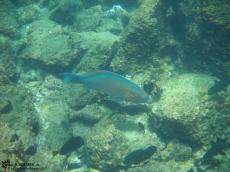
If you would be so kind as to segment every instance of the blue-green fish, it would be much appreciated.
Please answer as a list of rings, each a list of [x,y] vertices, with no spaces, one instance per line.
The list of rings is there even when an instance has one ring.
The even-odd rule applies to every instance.
[[[141,88],[136,84],[122,76],[113,72],[105,71],[98,71],[94,72],[80,74],[68,73],[62,73],[63,79],[64,77],[64,82],[68,83],[69,82],[82,84],[88,88],[96,90],[105,93],[110,96],[111,96],[111,98],[117,102],[124,102],[142,103],[146,103],[151,102],[152,99],[150,95],[149,95]]]

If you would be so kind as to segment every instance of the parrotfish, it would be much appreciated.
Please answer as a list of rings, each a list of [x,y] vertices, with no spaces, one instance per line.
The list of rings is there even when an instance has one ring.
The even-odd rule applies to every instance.
[[[101,70],[103,71],[98,71],[87,73],[78,74],[70,73],[62,73],[63,78],[65,83],[70,83],[68,82],[82,84],[88,88],[96,90],[100,92],[102,92],[108,95],[114,100],[119,103],[123,102],[142,103],[148,103],[152,100],[151,96],[146,93],[143,89],[133,82],[118,74],[113,72],[107,71]]]

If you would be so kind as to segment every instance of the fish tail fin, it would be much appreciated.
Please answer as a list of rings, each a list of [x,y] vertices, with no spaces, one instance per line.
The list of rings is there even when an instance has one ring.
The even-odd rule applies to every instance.
[[[65,83],[81,83],[82,81],[81,77],[78,75],[71,73],[60,73],[60,75],[63,79]]]

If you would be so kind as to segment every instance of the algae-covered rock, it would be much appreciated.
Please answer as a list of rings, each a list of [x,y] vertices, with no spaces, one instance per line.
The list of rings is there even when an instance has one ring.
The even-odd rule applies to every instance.
[[[5,84],[9,83],[14,82],[17,80],[18,76],[18,69],[16,65],[15,58],[13,53],[13,49],[11,45],[13,43],[8,38],[1,36],[0,37],[0,49],[1,53],[0,58],[0,82],[1,84]]]
[[[37,2],[40,0],[9,0],[17,7],[26,6]]]
[[[39,14],[39,7],[37,5],[33,5],[33,4],[31,5],[27,5],[29,6],[22,7],[18,9],[18,22],[22,25],[30,23],[38,18]]]
[[[79,60],[81,53],[77,45],[73,42],[71,37],[68,33],[64,32],[63,28],[59,25],[58,25],[51,21],[47,20],[40,20],[33,23],[30,29],[28,36],[28,45],[24,52],[23,57],[26,61],[30,61],[37,65],[37,66],[41,65],[48,70],[62,71],[72,66]]]
[[[221,78],[226,77],[228,78],[230,74],[229,67],[229,40],[225,38],[229,38],[229,22],[227,22],[229,19],[229,13],[228,13],[230,6],[229,1],[225,0],[219,1],[212,0],[204,2],[205,1],[188,0],[182,1],[184,2],[163,0],[158,7],[158,14],[161,24],[166,28],[165,32],[170,34],[173,39],[176,40],[177,44],[176,46],[170,46],[170,55],[175,54],[183,62],[186,67],[196,71],[203,71],[211,73],[216,76]]]
[[[184,162],[176,162],[172,160],[172,161],[163,162],[155,161],[150,161],[143,166],[137,166],[133,168],[130,168],[126,171],[129,172],[153,172],[153,168],[154,170],[154,172],[156,171],[157,172],[184,172],[189,170],[192,164],[192,162],[182,163]]]
[[[94,6],[90,8],[82,11],[76,16],[76,20],[74,26],[78,31],[95,31],[98,26],[99,26],[100,22],[101,21],[103,16],[103,12],[101,6]]]
[[[127,146],[126,140],[122,132],[119,130],[112,124],[109,125],[103,121],[98,125],[94,126],[91,135],[90,134],[86,140],[86,145],[87,147],[91,153],[88,162],[91,166],[101,170],[111,169],[116,167],[122,163],[123,159],[122,157],[124,156],[128,145]]]
[[[106,16],[105,11],[103,11],[102,6],[99,5],[95,6],[94,6],[88,9],[85,9],[79,12],[79,14],[77,14],[75,22],[73,26],[77,31],[84,31],[82,32],[89,31],[109,32],[116,34],[117,34],[121,33],[123,29],[122,22],[120,19],[115,20]]]
[[[61,171],[63,170],[64,162],[65,157],[61,155],[58,154],[54,156],[52,151],[40,151],[34,156],[30,157],[29,162],[32,163],[36,164],[35,168],[36,167],[37,167],[39,171],[43,172],[52,171]],[[28,172],[32,170],[30,169],[26,169],[26,172],[28,171]]]
[[[80,0],[77,1],[73,0],[63,0],[65,1],[60,1],[57,7],[54,8],[51,12],[49,18],[54,21],[60,24],[65,25],[72,25],[74,23],[76,15],[76,11],[78,13],[82,8],[82,1]]]
[[[16,139],[15,138],[16,134],[15,130],[11,129],[7,123],[1,122],[0,125],[0,131],[1,135],[0,142],[0,158],[2,161],[5,160],[9,159],[13,161],[20,160],[16,152],[18,151],[19,147],[19,145]]]
[[[1,121],[5,122],[11,128],[15,130],[15,135],[16,139],[21,145],[21,150],[25,155],[27,150],[35,145],[35,137],[38,131],[39,127],[35,127],[39,125],[38,122],[37,114],[33,106],[31,103],[32,96],[30,92],[22,86],[18,86],[6,85],[0,87],[0,95],[1,99],[5,99],[10,103],[11,109],[11,110],[6,113],[1,114],[0,117]]]
[[[102,170],[107,170],[122,169],[130,166],[141,165],[148,161],[155,156],[156,151],[162,149],[163,145],[157,137],[149,131],[147,119],[148,119],[146,114],[143,114],[143,116],[129,116],[125,113],[116,113],[111,117],[106,117],[92,127],[91,133],[88,134],[86,138],[86,146],[89,150],[87,163],[96,168]],[[148,153],[144,151],[148,149]]]
[[[74,39],[77,39],[81,41],[80,44],[81,48],[84,49],[85,53],[78,65],[76,66],[76,70],[79,71],[85,71],[83,72],[104,69],[109,65],[111,59],[112,47],[115,42],[119,40],[119,37],[108,32],[82,32],[78,34],[74,34]]]
[[[129,22],[121,39],[121,41],[117,49],[117,53],[115,57],[112,61],[111,66],[116,70],[121,70],[123,71],[132,68],[132,65],[139,64],[145,65],[150,62],[147,59],[152,58],[152,54],[157,52],[160,46],[160,42],[162,42],[164,37],[161,31],[160,24],[155,13],[156,13],[156,7],[158,3],[158,0],[147,0],[143,1],[139,8],[138,8],[130,18]],[[147,60],[143,60],[144,57]],[[127,62],[129,64],[127,67]]]
[[[206,75],[196,74],[183,74],[169,80],[165,82],[162,88],[163,90],[160,101],[153,107],[152,112],[152,127],[158,130],[160,133],[168,138],[177,138],[184,142],[188,142],[194,144],[200,144],[206,142],[212,138],[213,129],[212,125],[220,125],[219,123],[215,124],[218,114],[212,114],[210,107],[213,107],[212,103],[208,101],[208,90],[214,83],[214,78]]]
[[[12,38],[14,38],[18,37],[18,25],[16,17],[16,10],[15,6],[10,2],[12,1],[6,0],[1,0],[0,13],[0,33],[6,36],[8,36]]]
[[[75,110],[79,110],[85,107],[86,105],[94,103],[97,99],[98,94],[94,91],[90,91],[82,86],[80,85],[73,84],[69,85],[66,85],[66,92],[68,92],[68,95],[66,100],[68,105],[71,109],[75,111]]]
[[[70,113],[69,119],[75,121],[75,120],[79,121],[83,121],[84,122],[89,124],[87,125],[92,125],[96,123],[101,119],[112,114],[112,111],[106,107],[100,105],[96,103],[94,104],[90,104],[85,106],[85,107],[78,111],[73,111],[75,112]]]
[[[179,161],[187,161],[192,158],[192,148],[188,146],[175,142],[170,142],[172,143],[169,143],[165,149],[161,152],[160,157],[161,155],[161,160],[166,161],[172,160]]]
[[[32,82],[27,84],[27,88],[32,92],[34,97],[33,102],[34,107],[38,114],[39,123],[41,128],[36,139],[36,142],[38,146],[38,150],[46,150],[59,151],[64,144],[68,141],[72,133],[69,127],[68,116],[69,111],[67,106],[64,100],[66,96],[62,96],[65,92],[61,81],[51,76],[47,76],[42,84],[38,82],[37,84]]]
[[[52,103],[48,101],[44,101],[40,106],[39,108],[40,112],[39,111],[40,118],[40,122],[42,127],[37,138],[38,149],[41,150],[48,149],[54,151],[59,151],[62,147],[70,138],[72,133],[70,128],[69,128],[65,110],[63,105],[59,103]]]

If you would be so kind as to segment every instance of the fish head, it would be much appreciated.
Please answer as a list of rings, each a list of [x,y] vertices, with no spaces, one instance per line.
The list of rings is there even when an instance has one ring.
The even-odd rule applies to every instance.
[[[140,94],[139,92],[135,92],[131,94],[127,94],[126,97],[127,101],[129,101],[135,103],[151,103],[152,101],[152,97],[146,93],[144,92],[143,92]]]

